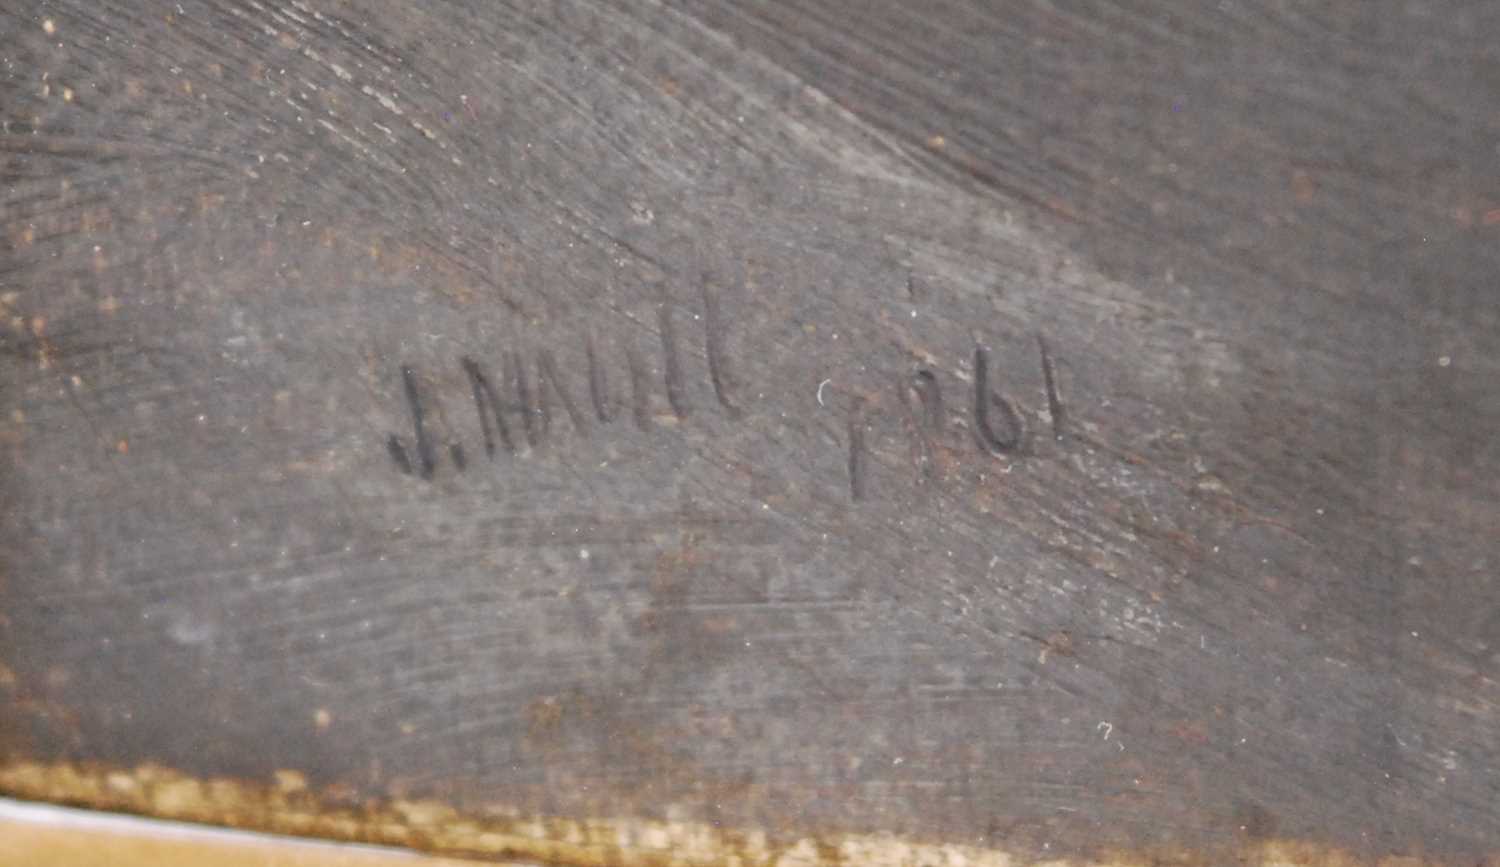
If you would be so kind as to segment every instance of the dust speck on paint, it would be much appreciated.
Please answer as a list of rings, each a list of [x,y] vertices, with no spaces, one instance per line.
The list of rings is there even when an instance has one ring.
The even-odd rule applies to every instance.
[[[49,36],[55,35],[56,31],[56,27],[55,22],[49,18],[43,20],[42,25],[44,32]]]
[[[331,726],[332,720],[332,715],[326,708],[318,708],[313,715],[314,722],[317,728],[321,730],[326,730]]]

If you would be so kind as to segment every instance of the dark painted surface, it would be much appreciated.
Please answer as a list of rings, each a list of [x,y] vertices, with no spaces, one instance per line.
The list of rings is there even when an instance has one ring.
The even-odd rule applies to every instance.
[[[1362,3],[1296,8],[1148,3],[583,4],[355,4],[351,3],[24,4],[0,14],[0,433],[5,449],[0,530],[0,748],[8,758],[161,765],[259,780],[288,768],[367,797],[416,796],[554,815],[663,817],[798,835],[868,830],[1031,853],[1174,845],[1210,852],[1249,837],[1292,837],[1369,852],[1468,857],[1500,849],[1500,657],[1497,234],[1500,230],[1495,12],[1489,4]]]

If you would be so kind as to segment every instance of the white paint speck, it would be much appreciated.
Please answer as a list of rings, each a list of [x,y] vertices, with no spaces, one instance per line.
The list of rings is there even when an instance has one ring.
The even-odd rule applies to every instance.
[[[392,97],[386,94],[379,92],[368,86],[362,86],[361,92],[375,99],[385,108],[389,111],[398,115],[404,114]]]
[[[1451,362],[1451,357],[1446,355],[1439,357],[1438,362],[1438,366],[1445,368],[1450,366]]]

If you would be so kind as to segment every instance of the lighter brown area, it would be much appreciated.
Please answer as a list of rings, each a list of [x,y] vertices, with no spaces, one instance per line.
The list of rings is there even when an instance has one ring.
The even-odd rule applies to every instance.
[[[911,841],[891,835],[836,835],[774,843],[765,831],[726,829],[702,824],[619,818],[569,819],[525,817],[501,805],[467,815],[435,801],[395,800],[350,808],[347,792],[317,792],[307,787],[300,773],[284,770],[265,783],[219,778],[202,780],[154,764],[128,769],[19,761],[0,768],[0,791],[14,797],[271,833],[408,847],[438,854],[521,860],[576,867],[763,867],[1077,867],[1199,867],[1222,862],[1226,853],[1161,852],[1108,852],[1089,859],[1029,859],[1001,849]],[[1406,857],[1362,859],[1342,850],[1305,842],[1274,840],[1246,843],[1231,859],[1247,867],[1424,867],[1448,862]],[[1500,867],[1500,855],[1493,855],[1467,867]]]
[[[276,837],[194,829],[141,820],[123,822],[94,814],[75,814],[62,821],[31,815],[0,815],[0,863],[45,867],[91,867],[102,863],[117,867],[172,867],[176,865],[213,865],[217,867],[457,867],[474,863],[396,850],[381,850]]]

